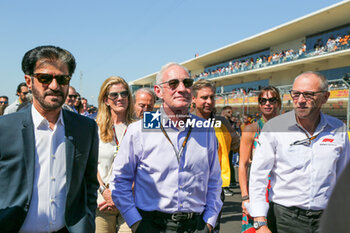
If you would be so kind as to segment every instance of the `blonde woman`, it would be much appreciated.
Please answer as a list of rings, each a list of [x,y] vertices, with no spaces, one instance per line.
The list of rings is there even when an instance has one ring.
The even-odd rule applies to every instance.
[[[111,193],[108,182],[109,182],[114,159],[118,159],[117,155],[121,141],[122,141],[128,126],[133,120],[132,116],[134,111],[132,96],[128,85],[122,77],[112,76],[105,80],[101,87],[98,99],[98,112],[96,120],[99,127],[99,136],[100,140],[99,145],[98,178],[100,186],[98,193],[98,208],[96,214],[96,233],[131,232],[112,200]]]

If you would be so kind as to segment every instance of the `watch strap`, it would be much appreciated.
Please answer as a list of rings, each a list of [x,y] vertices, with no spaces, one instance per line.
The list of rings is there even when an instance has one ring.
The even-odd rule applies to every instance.
[[[267,222],[265,221],[254,221],[253,226],[256,230],[263,226],[267,225]]]
[[[102,195],[105,190],[107,189],[106,186],[102,185],[98,188],[99,193]]]

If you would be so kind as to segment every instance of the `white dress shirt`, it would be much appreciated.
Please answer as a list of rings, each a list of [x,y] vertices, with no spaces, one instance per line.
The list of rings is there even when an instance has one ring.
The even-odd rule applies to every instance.
[[[32,116],[34,125],[35,145],[35,172],[32,198],[26,218],[20,232],[26,233],[33,232],[51,232],[59,230],[65,226],[65,219],[64,219],[66,200],[66,163],[65,132],[64,123],[61,111],[53,130],[50,129],[48,121],[32,106]]]
[[[321,118],[315,132],[312,136],[318,136],[308,144],[307,136],[312,137],[307,131],[297,124],[294,111],[292,111],[272,119],[265,124],[259,137],[259,141],[252,164],[250,176],[249,188],[250,202],[249,207],[250,215],[254,217],[262,216],[266,216],[269,207],[265,197],[268,180],[268,174],[271,173],[271,192],[269,192],[269,200],[275,203],[288,207],[293,206],[308,210],[321,210],[325,208],[337,179],[349,160],[350,152],[349,141],[345,125],[339,120],[333,117],[321,113]]]

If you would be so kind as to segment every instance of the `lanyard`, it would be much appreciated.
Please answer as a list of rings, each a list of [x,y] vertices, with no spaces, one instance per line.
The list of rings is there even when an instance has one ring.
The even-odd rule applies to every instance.
[[[180,163],[180,159],[182,156],[183,150],[186,145],[191,132],[192,131],[192,127],[190,125],[190,127],[187,134],[185,139],[183,143],[182,144],[182,148],[181,146],[180,151],[177,151],[176,147],[174,145],[169,137],[162,124],[160,124],[160,127],[163,133],[167,139],[171,144],[172,145],[176,155],[178,162],[179,163]]]
[[[120,148],[119,144],[120,144],[117,138],[115,128],[113,124],[113,127],[114,137],[116,144],[116,151],[115,156],[116,154],[119,150],[119,146]],[[123,136],[121,140],[122,142],[123,137],[124,137],[127,130],[127,125],[124,131]]]
[[[309,137],[307,133],[303,128],[298,125],[297,126],[298,128],[303,131],[304,135],[305,134],[307,138],[308,139],[298,140],[293,143],[289,145],[291,146],[296,145],[307,145],[307,146],[311,144],[312,141],[316,139],[321,132],[311,137]]]

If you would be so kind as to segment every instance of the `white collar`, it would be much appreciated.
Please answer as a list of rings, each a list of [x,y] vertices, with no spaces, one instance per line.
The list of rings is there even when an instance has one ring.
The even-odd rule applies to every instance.
[[[37,110],[34,106],[33,104],[31,110],[34,127],[37,129],[39,129],[43,127],[49,128],[49,124],[48,120],[45,119]],[[59,114],[59,116],[55,125],[60,124],[63,126],[64,126],[63,116],[62,112],[62,108]]]

